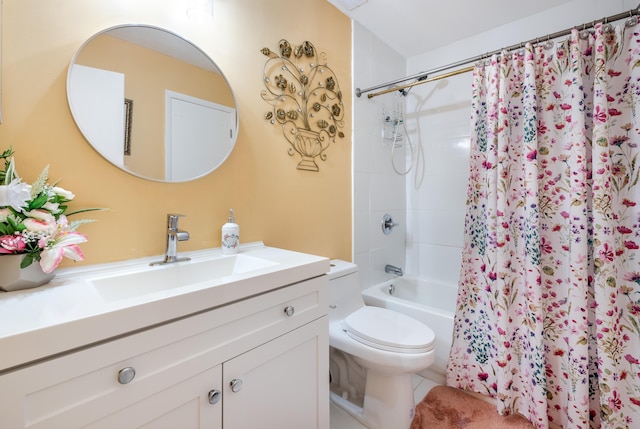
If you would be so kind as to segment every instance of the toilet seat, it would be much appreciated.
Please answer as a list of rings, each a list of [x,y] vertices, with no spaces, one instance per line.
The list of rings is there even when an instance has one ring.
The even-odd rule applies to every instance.
[[[343,320],[343,328],[349,337],[361,343],[379,349],[399,353],[425,353],[434,349],[435,334],[429,327],[418,321],[401,313],[379,307],[365,306],[352,313]]]

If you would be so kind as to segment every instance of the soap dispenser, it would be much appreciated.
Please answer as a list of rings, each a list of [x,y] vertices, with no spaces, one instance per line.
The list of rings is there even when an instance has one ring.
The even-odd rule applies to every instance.
[[[239,248],[240,241],[239,232],[239,226],[235,222],[233,209],[230,209],[229,212],[228,222],[222,226],[222,254],[233,254],[238,252]]]

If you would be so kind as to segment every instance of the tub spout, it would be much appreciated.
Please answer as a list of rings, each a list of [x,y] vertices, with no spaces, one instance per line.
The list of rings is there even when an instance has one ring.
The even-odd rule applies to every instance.
[[[385,272],[399,276],[403,276],[403,272],[402,268],[392,265],[388,264],[386,265],[385,266]]]

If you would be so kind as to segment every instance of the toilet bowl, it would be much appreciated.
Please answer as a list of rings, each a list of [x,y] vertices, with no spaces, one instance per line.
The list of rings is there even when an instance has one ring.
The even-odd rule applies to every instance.
[[[418,321],[405,315],[385,308],[365,306],[361,293],[357,266],[346,261],[332,260],[329,275],[329,312],[330,378],[331,400],[370,429],[409,428],[415,412],[415,407],[411,377],[413,373],[423,370],[433,363],[435,335],[429,327]]]

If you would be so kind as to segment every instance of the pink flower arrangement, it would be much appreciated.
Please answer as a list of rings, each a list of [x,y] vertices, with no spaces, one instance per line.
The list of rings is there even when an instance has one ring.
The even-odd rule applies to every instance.
[[[4,170],[0,170],[0,256],[10,254],[25,254],[21,264],[22,269],[37,261],[44,272],[49,273],[56,269],[64,256],[78,262],[84,260],[84,255],[78,244],[88,241],[86,235],[74,231],[80,225],[90,221],[86,219],[69,223],[66,216],[86,211],[99,210],[94,208],[79,210],[65,215],[67,208],[66,204],[74,198],[74,194],[62,188],[48,184],[48,165],[42,172],[36,181],[31,185],[23,183],[21,178],[16,174],[12,148],[0,153],[0,159],[4,160]]]

